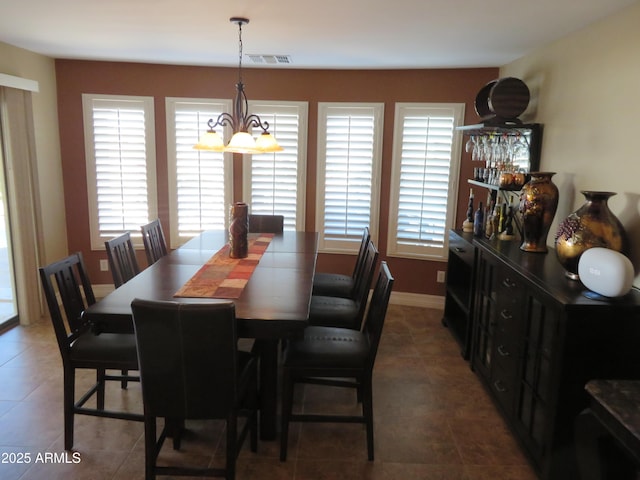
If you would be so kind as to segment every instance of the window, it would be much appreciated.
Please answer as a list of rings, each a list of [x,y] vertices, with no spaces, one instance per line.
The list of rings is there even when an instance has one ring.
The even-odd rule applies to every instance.
[[[232,181],[231,154],[197,150],[193,149],[200,136],[207,128],[207,121],[212,118],[216,119],[220,113],[231,110],[231,102],[227,100],[206,100],[166,98],[167,122],[167,156],[168,162],[170,225],[170,245],[175,248],[205,229],[224,229],[232,199]]]
[[[249,205],[252,214],[284,215],[284,229],[289,230],[304,230],[306,171],[306,150],[307,114],[308,108],[306,102],[280,102],[276,104],[254,101],[249,101],[249,113],[260,115],[261,120],[269,122],[269,132],[274,135],[284,151],[274,153],[247,155],[243,167],[243,195],[245,200]],[[254,135],[260,129],[254,129]]]
[[[105,241],[126,231],[139,232],[140,226],[157,216],[156,195],[154,110],[152,97],[137,97],[82,94],[85,135],[85,147],[90,225],[91,249],[103,250]],[[132,238],[137,245],[142,245],[139,233]]]
[[[452,226],[455,216],[457,184],[461,147],[461,135],[455,133],[455,128],[461,124],[464,113],[464,104],[419,104],[397,103],[395,113],[389,224],[387,254],[393,256],[439,259],[445,260],[448,240],[447,233]]]
[[[376,239],[378,232],[378,215],[383,112],[385,107],[382,103],[366,104],[319,103],[318,124],[318,164],[316,229],[319,233],[319,247],[323,252],[346,253],[357,252],[364,227],[369,226],[372,238]]]

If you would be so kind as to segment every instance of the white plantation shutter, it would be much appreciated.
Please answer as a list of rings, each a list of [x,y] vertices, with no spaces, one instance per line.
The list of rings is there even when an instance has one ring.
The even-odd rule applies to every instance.
[[[328,252],[353,252],[358,250],[364,227],[369,227],[373,239],[377,239],[381,149],[383,104],[336,104],[320,103],[318,125],[318,172],[316,228],[320,235],[319,249]]]
[[[243,188],[245,201],[249,203],[252,214],[284,215],[284,230],[304,230],[306,167],[307,102],[279,102],[275,104],[257,101],[249,101],[249,113],[260,115],[261,120],[269,122],[269,132],[273,134],[284,151],[271,153],[247,155],[243,170],[244,179]],[[257,136],[261,133],[260,129],[254,128],[252,133]]]
[[[444,258],[447,247],[448,231],[455,217],[455,204],[460,155],[460,136],[454,129],[461,124],[465,107],[461,104],[406,104],[400,103],[396,105],[389,225],[388,254],[396,256]]]
[[[153,97],[130,97],[82,94],[84,120],[91,245],[92,249],[104,250],[104,241],[127,231],[133,231],[133,242],[141,246],[141,237],[135,235],[143,224],[156,216],[155,151]]]
[[[232,199],[232,186],[230,161],[227,154],[193,149],[200,136],[207,128],[207,121],[211,118],[216,119],[221,112],[230,111],[231,105],[229,100],[203,100],[166,98],[168,158],[169,197],[171,225],[170,230],[170,244],[174,249],[190,238],[207,229],[224,229]],[[223,134],[222,128],[218,126],[218,133]]]

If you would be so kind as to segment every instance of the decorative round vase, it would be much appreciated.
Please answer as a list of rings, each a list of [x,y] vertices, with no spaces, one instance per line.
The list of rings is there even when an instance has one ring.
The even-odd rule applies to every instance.
[[[236,202],[231,207],[230,215],[231,219],[229,230],[229,242],[230,246],[229,255],[232,258],[245,258],[248,254],[248,204],[241,202]]]
[[[581,191],[587,201],[577,210],[561,222],[556,234],[555,245],[557,257],[565,270],[565,275],[574,280],[579,279],[578,268],[579,259],[586,250],[593,247],[604,247],[622,253],[627,253],[629,244],[627,235],[621,223],[608,207],[608,199],[617,193],[612,192],[592,191]]]
[[[524,185],[521,193],[519,210],[522,215],[522,231],[523,241],[519,249],[529,252],[537,252],[544,253],[548,251],[546,243],[547,236],[558,205],[558,188],[551,180],[555,172],[530,172],[531,180]]]

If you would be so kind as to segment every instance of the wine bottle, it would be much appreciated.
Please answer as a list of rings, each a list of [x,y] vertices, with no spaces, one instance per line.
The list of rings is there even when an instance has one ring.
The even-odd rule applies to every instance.
[[[473,190],[474,189],[470,188],[469,200],[468,204],[467,213],[467,217],[463,223],[462,228],[464,232],[473,232],[474,212],[474,195]]]
[[[483,204],[480,200],[478,208],[475,213],[474,222],[474,235],[480,237],[483,235],[484,225],[484,213]]]

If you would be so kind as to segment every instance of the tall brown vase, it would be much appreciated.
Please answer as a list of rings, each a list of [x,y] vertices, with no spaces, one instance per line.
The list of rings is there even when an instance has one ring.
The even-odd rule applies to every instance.
[[[248,204],[241,202],[236,202],[231,207],[231,220],[229,230],[229,239],[230,247],[229,254],[231,258],[245,258],[248,254]]]
[[[608,199],[617,193],[598,191],[581,191],[587,200],[579,209],[572,213],[560,223],[555,240],[556,254],[565,271],[566,276],[575,280],[579,279],[578,270],[579,260],[583,252],[592,247],[603,247],[623,253],[628,253],[629,243],[628,238],[625,230],[618,218],[611,212],[608,206]]]
[[[520,249],[529,252],[537,252],[544,253],[548,251],[546,243],[548,233],[558,205],[558,189],[551,179],[555,172],[532,172],[530,181],[522,188],[519,210],[522,215],[522,233],[523,239]]]

